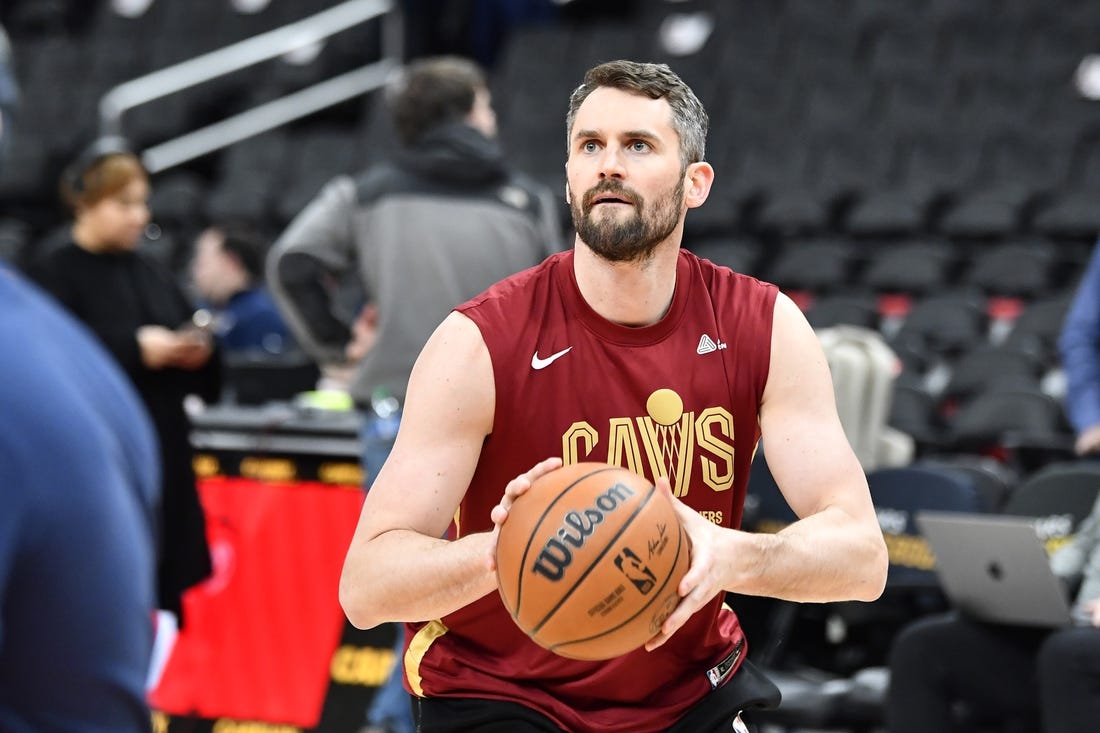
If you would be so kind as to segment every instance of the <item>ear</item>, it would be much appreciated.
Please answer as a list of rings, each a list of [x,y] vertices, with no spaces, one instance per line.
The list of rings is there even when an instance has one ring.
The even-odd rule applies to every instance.
[[[695,208],[701,206],[707,199],[713,183],[715,174],[714,170],[708,162],[697,162],[689,165],[685,173],[685,203],[688,208]]]
[[[571,200],[570,187],[567,181],[565,184],[565,201],[567,205],[571,205]]]

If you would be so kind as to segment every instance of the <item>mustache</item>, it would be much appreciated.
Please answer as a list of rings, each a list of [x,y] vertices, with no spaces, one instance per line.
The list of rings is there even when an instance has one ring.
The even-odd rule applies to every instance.
[[[594,200],[599,196],[606,194],[611,194],[628,201],[636,206],[640,198],[633,190],[627,187],[619,181],[610,179],[598,184],[585,192],[583,200],[584,207],[586,211],[592,208]]]

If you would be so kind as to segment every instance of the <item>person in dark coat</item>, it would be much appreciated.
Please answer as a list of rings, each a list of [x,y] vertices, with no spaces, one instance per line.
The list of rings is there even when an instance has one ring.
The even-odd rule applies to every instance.
[[[191,393],[210,401],[217,400],[222,376],[212,337],[192,324],[194,310],[173,274],[135,249],[150,218],[147,202],[150,191],[149,178],[140,161],[121,141],[107,139],[96,142],[65,170],[61,184],[62,198],[74,214],[70,241],[39,255],[27,268],[28,274],[95,333],[134,383],[152,418],[159,441],[162,466],[161,544],[158,562],[158,606],[182,618],[182,592],[210,575],[211,563],[203,514],[198,497],[192,465],[191,426],[182,401]]]

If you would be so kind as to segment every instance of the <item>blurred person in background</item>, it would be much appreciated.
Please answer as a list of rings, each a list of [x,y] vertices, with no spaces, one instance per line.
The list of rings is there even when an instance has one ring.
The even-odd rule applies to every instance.
[[[979,622],[955,611],[915,620],[902,629],[893,642],[889,659],[890,683],[885,714],[889,733],[924,733],[928,731],[969,733],[994,723],[1001,730],[1023,733],[1076,733],[1094,729],[1100,717],[1100,499],[1069,541],[1051,556],[1051,567],[1073,593],[1074,626],[1060,629]]]
[[[197,238],[191,269],[192,280],[200,298],[199,306],[204,310],[212,331],[226,355],[244,353],[279,354],[297,348],[279,310],[263,282],[264,246],[256,232],[239,225],[212,225],[203,230]]]
[[[1078,455],[1084,456],[1100,452],[1100,246],[1096,246],[1078,287],[1063,326],[1058,345],[1062,364],[1067,380],[1065,406],[1067,414],[1076,433],[1075,450]]]
[[[157,517],[160,486],[156,438],[149,417],[129,381],[91,333],[44,294],[0,263],[0,437],[0,729],[8,733],[147,733],[151,720],[144,693],[153,637]]]
[[[182,593],[211,574],[211,560],[192,466],[191,425],[182,401],[190,393],[215,402],[220,390],[221,369],[215,345],[209,334],[193,325],[194,310],[173,274],[135,249],[151,216],[147,204],[151,182],[138,157],[120,139],[104,138],[90,145],[62,175],[61,196],[72,212],[71,240],[32,259],[27,273],[91,330],[130,378],[152,418],[158,436],[162,469],[161,538],[157,580],[158,606],[182,621]]]
[[[496,139],[496,123],[485,71],[472,61],[457,57],[430,57],[411,63],[387,90],[387,104],[401,144],[388,161],[355,176],[336,176],[289,226],[268,256],[268,283],[301,346],[326,368],[354,365],[348,392],[365,414],[362,432],[364,469],[368,488],[391,450],[412,365],[429,336],[450,310],[502,278],[534,265],[562,246],[558,211],[551,192],[510,168]],[[402,634],[395,640],[395,673],[380,691],[367,717],[372,730],[412,733],[409,697],[402,687]],[[368,305],[351,327],[337,316],[335,283],[350,273],[359,279]]]

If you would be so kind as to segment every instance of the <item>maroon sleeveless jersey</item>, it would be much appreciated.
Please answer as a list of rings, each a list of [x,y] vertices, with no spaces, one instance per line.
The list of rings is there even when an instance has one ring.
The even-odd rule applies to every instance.
[[[724,527],[739,527],[753,452],[760,436],[758,411],[768,372],[775,287],[680,251],[674,297],[665,318],[650,327],[632,328],[612,324],[596,314],[582,298],[573,273],[572,250],[503,281],[457,309],[478,325],[491,357],[496,393],[494,425],[456,519],[460,536],[491,529],[490,510],[498,503],[507,482],[544,458],[558,455],[567,463],[595,461],[620,465],[651,478],[667,474],[677,495],[707,519]],[[405,669],[411,690],[421,696],[465,696],[515,701],[542,712],[567,731],[661,731],[671,725],[712,689],[707,673],[745,641],[736,617],[719,596],[693,616],[666,644],[651,653],[642,649],[606,662],[568,660],[536,646],[515,624],[495,592],[439,620],[409,625]]]

